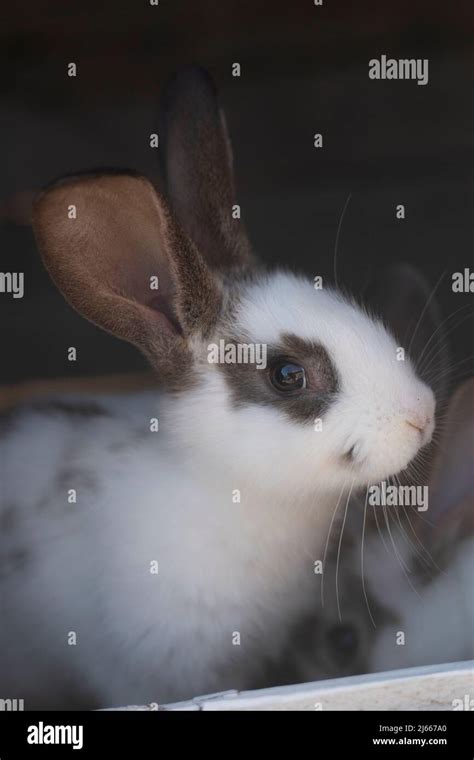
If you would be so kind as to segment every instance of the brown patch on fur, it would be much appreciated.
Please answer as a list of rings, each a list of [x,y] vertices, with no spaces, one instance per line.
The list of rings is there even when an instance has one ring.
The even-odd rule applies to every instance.
[[[320,345],[286,333],[279,344],[267,347],[267,369],[259,369],[253,364],[238,363],[217,365],[224,375],[231,390],[233,402],[237,406],[250,404],[269,405],[286,414],[291,420],[308,424],[313,423],[316,418],[321,416],[338,391],[339,384],[337,372],[326,350]],[[307,388],[293,393],[278,392],[271,384],[269,375],[272,367],[281,359],[287,359],[303,366],[307,374]],[[248,340],[225,339],[226,344],[250,343]]]

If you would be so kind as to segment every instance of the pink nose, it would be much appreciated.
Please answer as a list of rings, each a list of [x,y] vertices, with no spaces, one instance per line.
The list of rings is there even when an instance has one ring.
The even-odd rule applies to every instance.
[[[411,427],[417,430],[421,433],[423,433],[425,426],[420,426],[420,424],[421,423],[417,422],[416,423],[410,420],[406,420],[406,423]]]
[[[421,414],[414,412],[410,412],[406,417],[405,422],[411,427],[418,431],[423,435],[427,428],[431,423],[431,419],[428,415]]]

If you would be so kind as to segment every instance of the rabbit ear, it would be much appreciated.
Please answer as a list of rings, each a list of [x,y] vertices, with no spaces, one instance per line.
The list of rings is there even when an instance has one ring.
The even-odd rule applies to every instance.
[[[445,398],[447,387],[448,355],[444,331],[441,327],[442,320],[435,293],[424,278],[411,264],[399,264],[386,268],[375,277],[368,294],[368,300],[370,305],[393,333],[399,343],[409,354],[415,364],[420,375],[433,387],[438,400]]]
[[[219,107],[215,87],[207,72],[197,67],[188,67],[179,72],[167,85],[161,101],[159,131],[161,144],[163,148],[163,169],[168,195],[172,209],[183,228],[211,267],[221,269],[247,266],[252,260],[250,246],[240,220],[233,217],[233,207],[236,202],[235,195],[231,148],[223,114]]]
[[[429,487],[430,504],[427,516],[434,525],[447,527],[452,524],[462,525],[465,532],[474,531],[474,377],[460,385],[449,405],[445,421],[445,430],[435,462]]]
[[[50,274],[71,305],[93,322],[117,336],[139,346],[156,368],[170,371],[176,377],[176,365],[181,366],[189,359],[186,338],[196,331],[206,332],[214,322],[220,305],[218,285],[200,255],[175,224],[164,202],[145,178],[134,173],[109,173],[80,175],[61,180],[43,192],[34,205],[33,225],[39,247]]]

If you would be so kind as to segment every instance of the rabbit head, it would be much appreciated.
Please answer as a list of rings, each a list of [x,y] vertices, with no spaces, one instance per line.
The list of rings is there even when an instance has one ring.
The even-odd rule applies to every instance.
[[[408,355],[400,361],[399,343],[383,323],[331,288],[315,289],[311,280],[282,271],[268,272],[256,262],[240,220],[233,213],[236,204],[229,138],[213,85],[205,73],[193,67],[179,74],[164,93],[160,135],[167,200],[144,177],[129,171],[106,171],[72,176],[56,182],[42,193],[34,207],[34,229],[47,269],[69,302],[90,321],[141,348],[170,397],[162,421],[203,459],[238,475],[256,488],[264,483],[293,496],[340,488],[341,483],[362,485],[402,470],[431,438],[434,426],[435,404],[433,392],[418,376]],[[221,346],[238,348],[242,346],[264,347],[265,362],[232,361],[210,361],[210,351]]]

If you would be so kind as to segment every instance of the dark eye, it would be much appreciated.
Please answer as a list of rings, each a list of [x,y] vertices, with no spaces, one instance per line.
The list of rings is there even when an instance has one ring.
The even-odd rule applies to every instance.
[[[304,368],[300,365],[286,360],[275,364],[271,370],[270,376],[272,384],[277,390],[284,391],[292,391],[304,389],[306,386],[306,377]]]
[[[353,659],[357,653],[359,646],[359,635],[357,630],[353,625],[345,624],[338,624],[329,629],[327,633],[327,643],[333,657],[340,663],[346,663]]]

